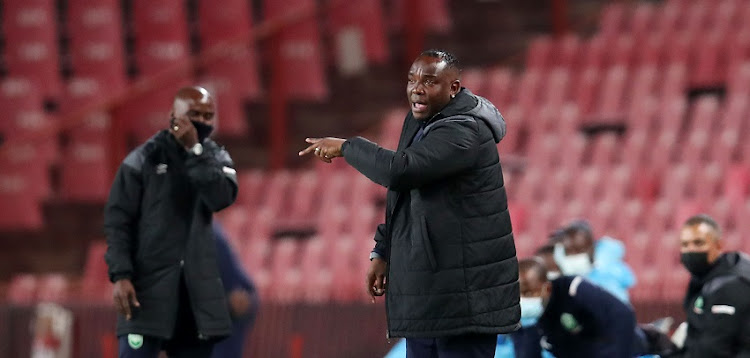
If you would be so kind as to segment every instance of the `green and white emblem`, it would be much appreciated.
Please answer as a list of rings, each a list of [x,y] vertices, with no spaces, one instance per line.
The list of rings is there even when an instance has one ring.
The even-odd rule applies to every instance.
[[[693,307],[694,312],[698,314],[703,314],[704,300],[702,296],[698,296],[700,297],[697,297],[694,303],[694,309]]]
[[[134,349],[138,349],[142,347],[143,343],[143,336],[139,334],[128,334],[128,343],[130,347]]]
[[[563,327],[568,331],[574,334],[581,332],[582,328],[573,315],[569,313],[563,313],[560,318],[560,321]]]

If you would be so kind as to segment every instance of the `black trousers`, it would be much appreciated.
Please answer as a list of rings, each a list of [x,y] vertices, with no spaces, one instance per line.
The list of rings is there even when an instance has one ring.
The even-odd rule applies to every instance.
[[[180,283],[178,312],[173,337],[168,340],[155,337],[132,334],[119,336],[119,358],[157,358],[162,350],[166,351],[168,358],[210,358],[215,341],[199,340],[195,320],[183,276]]]
[[[406,338],[407,358],[494,358],[497,341],[497,335],[467,335],[436,338]]]

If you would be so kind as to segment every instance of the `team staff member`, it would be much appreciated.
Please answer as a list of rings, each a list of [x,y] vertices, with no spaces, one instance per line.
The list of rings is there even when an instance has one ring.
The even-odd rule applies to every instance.
[[[108,247],[105,257],[110,279],[114,284],[114,303],[118,312],[117,329],[120,357],[156,358],[162,348],[171,357],[209,358],[214,342],[230,334],[232,325],[216,260],[216,252],[212,229],[212,214],[232,204],[238,192],[236,173],[228,153],[208,137],[212,131],[215,112],[214,102],[209,92],[200,87],[187,87],[176,92],[169,129],[162,130],[127,156],[118,170],[105,211],[105,229]]]
[[[683,226],[680,234],[681,252],[681,261],[692,276],[684,303],[688,326],[687,337],[684,348],[684,358],[717,358],[721,357],[750,358],[750,259],[745,255],[735,252],[722,253],[721,235],[719,225],[708,215],[697,215],[688,219]]]
[[[378,227],[374,254],[366,282],[368,292],[374,297],[387,292],[386,299],[389,332],[391,336],[406,337],[407,358],[436,357],[494,357],[497,335],[518,329],[520,316],[517,262],[501,168],[496,145],[505,135],[505,122],[496,108],[488,101],[460,86],[458,62],[454,56],[443,51],[430,50],[421,54],[413,63],[407,77],[406,93],[411,110],[406,117],[397,151],[388,150],[360,137],[345,140],[336,138],[307,139],[311,145],[299,154],[313,153],[326,162],[342,155],[347,163],[373,181],[388,188],[385,224]]]

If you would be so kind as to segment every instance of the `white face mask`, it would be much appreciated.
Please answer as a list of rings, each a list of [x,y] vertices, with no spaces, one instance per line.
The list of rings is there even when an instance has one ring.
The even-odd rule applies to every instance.
[[[541,297],[520,297],[521,315],[522,319],[537,319],[544,313],[544,308]]]
[[[554,258],[562,273],[562,274],[571,276],[580,275],[584,276],[591,272],[593,268],[593,265],[589,256],[588,253],[583,253],[572,255],[566,255],[564,247],[562,244],[556,244],[554,251]]]

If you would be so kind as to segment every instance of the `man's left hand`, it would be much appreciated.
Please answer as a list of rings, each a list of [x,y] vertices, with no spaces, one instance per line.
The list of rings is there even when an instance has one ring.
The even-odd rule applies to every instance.
[[[302,151],[299,152],[299,157],[313,152],[319,159],[327,163],[331,163],[333,158],[340,157],[342,156],[342,145],[347,140],[333,137],[328,137],[324,138],[307,138],[306,142],[312,144]]]

